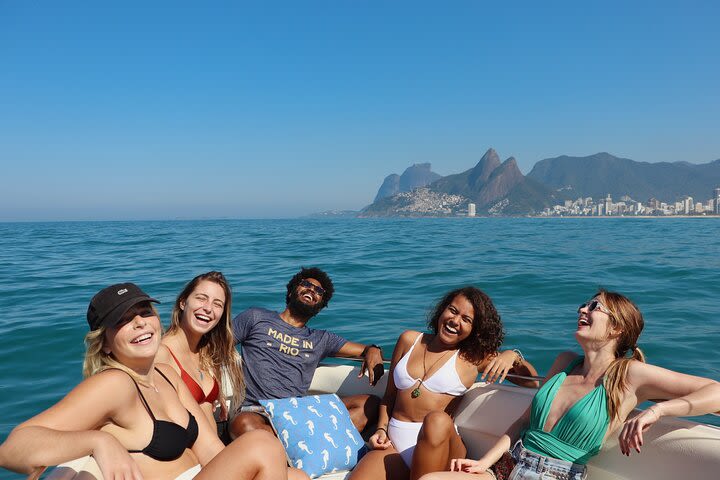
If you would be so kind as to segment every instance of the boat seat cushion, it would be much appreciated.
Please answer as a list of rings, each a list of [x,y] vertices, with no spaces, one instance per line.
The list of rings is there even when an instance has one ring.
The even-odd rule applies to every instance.
[[[291,465],[304,471],[313,479],[325,474],[351,470],[367,450],[364,441],[350,419],[348,411],[340,398],[334,394],[328,394],[259,401],[269,415],[272,425],[285,448]]]

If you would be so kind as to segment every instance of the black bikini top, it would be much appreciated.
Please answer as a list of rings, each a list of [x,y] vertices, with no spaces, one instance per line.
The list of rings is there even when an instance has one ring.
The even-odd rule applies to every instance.
[[[129,453],[141,453],[159,461],[170,461],[178,459],[184,452],[186,448],[191,448],[196,440],[198,435],[198,425],[194,416],[188,410],[189,420],[188,425],[184,428],[177,424],[172,422],[156,419],[147,402],[134,379],[133,380],[143,404],[151,417],[153,422],[153,434],[150,442],[143,450],[128,450]],[[154,368],[169,384],[175,388],[168,378],[159,370]]]

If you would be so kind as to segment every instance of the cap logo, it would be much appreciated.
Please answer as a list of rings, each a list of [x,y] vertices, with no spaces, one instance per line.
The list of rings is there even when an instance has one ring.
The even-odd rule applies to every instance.
[[[124,289],[118,290],[117,294],[120,295],[122,295],[128,292],[128,289],[126,288],[122,288]]]

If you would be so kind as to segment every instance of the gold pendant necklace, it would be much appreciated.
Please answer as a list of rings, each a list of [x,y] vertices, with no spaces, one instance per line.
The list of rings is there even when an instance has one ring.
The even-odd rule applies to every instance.
[[[422,385],[422,379],[416,388],[411,392],[411,398],[414,398],[412,399],[419,397],[421,394],[420,386]]]
[[[415,389],[411,391],[411,398],[413,399],[418,398],[421,394],[420,388],[425,380],[427,376],[428,371],[432,369],[435,365],[437,365],[439,361],[446,357],[446,355],[453,351],[447,351],[436,360],[431,366],[429,370],[427,369],[426,364],[426,357],[428,349],[427,345],[423,354],[423,365],[424,373],[418,385]]]

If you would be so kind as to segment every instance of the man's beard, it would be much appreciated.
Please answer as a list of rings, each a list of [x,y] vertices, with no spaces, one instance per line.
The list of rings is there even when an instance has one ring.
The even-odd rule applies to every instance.
[[[299,298],[297,294],[292,295],[287,304],[287,306],[291,313],[295,316],[308,319],[313,317],[321,311],[323,307],[320,302],[314,305],[308,305],[302,302]]]

